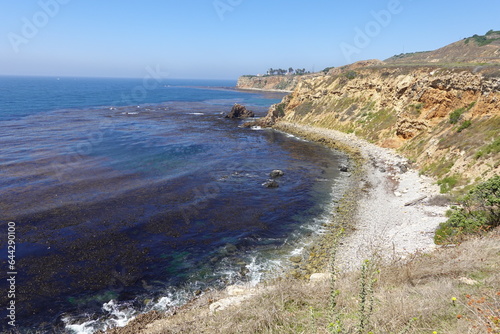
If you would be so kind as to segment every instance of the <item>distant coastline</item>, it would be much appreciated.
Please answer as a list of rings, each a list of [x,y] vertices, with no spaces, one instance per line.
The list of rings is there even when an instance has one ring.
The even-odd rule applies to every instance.
[[[246,88],[241,88],[237,86],[236,85],[236,89],[242,91],[253,91],[268,92],[287,93],[291,93],[294,91],[292,90],[275,89],[261,88],[250,87]]]
[[[245,75],[239,77],[237,83],[236,87],[240,89],[262,91],[271,91],[291,93],[297,86],[301,82],[306,79],[319,75],[318,72],[314,74],[296,75],[277,75],[255,76]]]

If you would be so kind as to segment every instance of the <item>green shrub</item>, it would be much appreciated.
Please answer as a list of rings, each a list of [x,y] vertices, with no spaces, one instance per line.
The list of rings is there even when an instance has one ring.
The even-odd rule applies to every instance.
[[[493,154],[495,154],[500,152],[500,137],[499,137],[495,139],[495,141],[487,146],[486,146],[485,150],[485,154],[495,153]]]
[[[450,123],[453,124],[457,124],[460,119],[462,115],[465,111],[465,108],[460,108],[455,110],[449,115],[450,119]]]
[[[498,34],[500,33],[499,31],[489,30],[485,35],[481,36],[480,36],[476,34],[471,37],[470,37],[465,40],[465,44],[469,44],[470,39],[471,40],[475,41],[478,46],[484,46],[489,44],[493,42],[494,41],[499,40],[500,38],[496,38],[490,35]]]
[[[350,80],[356,78],[358,74],[357,73],[356,71],[351,70],[347,72],[343,75]]]
[[[475,158],[478,159],[484,156],[487,156],[492,153],[496,154],[500,152],[500,135],[499,137],[495,139],[492,143],[487,145],[483,147],[475,154]]]
[[[486,37],[487,36],[494,34],[500,34],[500,31],[495,31],[492,29],[491,29],[486,33]]]
[[[327,67],[321,71],[325,74],[326,74],[332,69],[336,68],[334,67]]]
[[[441,180],[440,179],[437,183],[440,187],[440,192],[443,193],[447,193],[457,185],[459,180],[457,176],[456,175],[452,176],[446,177]]]
[[[279,117],[284,117],[285,115],[285,110],[286,104],[284,103],[280,103],[276,105],[276,110],[278,118]]]
[[[459,200],[460,206],[455,206],[447,213],[448,219],[445,223],[442,223],[436,232],[434,240],[438,244],[442,244],[460,241],[464,235],[478,233],[489,230],[500,225],[500,176],[495,176],[470,190],[469,193]]]
[[[457,132],[460,132],[467,128],[471,126],[472,122],[470,120],[466,120],[466,122],[465,120],[457,130]]]
[[[451,124],[457,124],[460,119],[463,113],[469,111],[475,106],[476,102],[472,102],[466,107],[460,108],[455,110],[449,115]]]

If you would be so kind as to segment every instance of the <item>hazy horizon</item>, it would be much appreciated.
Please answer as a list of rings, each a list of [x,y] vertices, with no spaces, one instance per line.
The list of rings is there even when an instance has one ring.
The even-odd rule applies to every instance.
[[[318,71],[331,66],[337,67],[363,59],[385,59],[400,53],[433,50],[472,35],[485,33],[491,29],[497,30],[497,14],[500,10],[500,4],[482,0],[472,6],[463,0],[450,4],[427,1],[398,0],[370,1],[337,4],[326,0],[315,0],[306,4],[299,1],[279,1],[211,0],[196,2],[189,1],[175,3],[153,0],[143,3],[126,3],[111,0],[104,3],[93,0],[82,2],[67,0],[31,0],[22,2],[0,2],[0,9],[4,16],[0,22],[0,75],[66,77],[139,78],[154,74],[159,76],[180,79],[213,79],[236,80],[238,76],[248,74],[264,74],[268,68],[304,68],[309,71]]]

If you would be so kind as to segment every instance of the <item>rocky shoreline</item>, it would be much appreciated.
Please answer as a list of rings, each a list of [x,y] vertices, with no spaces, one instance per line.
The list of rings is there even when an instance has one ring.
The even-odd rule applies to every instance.
[[[346,271],[359,269],[363,260],[369,259],[385,262],[403,261],[412,254],[431,251],[436,247],[433,240],[434,232],[440,223],[446,220],[445,213],[447,209],[446,200],[442,200],[438,187],[433,179],[420,175],[418,171],[411,168],[411,163],[392,150],[377,146],[353,135],[333,130],[279,121],[273,128],[295,134],[304,138],[320,142],[334,148],[343,150],[349,154],[357,167],[352,172],[352,186],[338,207],[334,222],[345,228],[347,233],[341,240],[337,254],[337,262],[341,270]],[[323,265],[312,269],[320,271],[326,262],[322,260]],[[321,253],[330,254],[326,250]]]
[[[290,258],[292,268],[287,275],[297,279],[307,280],[327,277],[328,267],[332,245],[336,240],[340,227],[347,231],[339,243],[336,262],[341,271],[350,271],[359,269],[363,260],[369,259],[384,262],[402,261],[409,256],[418,252],[427,252],[434,249],[433,236],[435,229],[445,218],[446,207],[433,205],[439,195],[439,190],[432,179],[420,176],[416,170],[412,169],[408,161],[391,150],[374,145],[353,135],[332,130],[284,122],[279,122],[272,128],[309,140],[321,143],[331,148],[346,152],[350,157],[349,165],[345,171],[349,175],[344,196],[335,207],[330,223],[323,226],[324,233],[315,239],[313,244],[305,249],[301,255]],[[237,305],[271,287],[264,284],[255,288],[246,287],[229,287],[224,291],[215,291],[207,293],[175,312],[183,312],[183,308],[196,309],[203,313],[214,312],[232,306]],[[163,329],[168,328],[169,319],[155,311],[139,316],[126,327],[110,330],[106,332],[115,334],[134,333],[161,333]]]

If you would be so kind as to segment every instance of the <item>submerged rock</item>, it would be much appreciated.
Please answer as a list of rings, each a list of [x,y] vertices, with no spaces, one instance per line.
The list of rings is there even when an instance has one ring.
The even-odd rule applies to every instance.
[[[249,110],[244,106],[239,104],[235,104],[232,108],[231,111],[224,117],[232,119],[237,118],[243,118],[254,117],[255,115],[253,111]]]
[[[270,177],[273,178],[275,178],[280,177],[284,175],[284,172],[281,170],[274,170],[270,173]]]
[[[340,171],[343,172],[348,172],[349,170],[347,166],[343,165],[342,164],[339,168]]]
[[[277,182],[274,180],[271,179],[267,181],[262,184],[264,187],[269,188],[278,188],[279,186],[278,182]]]

